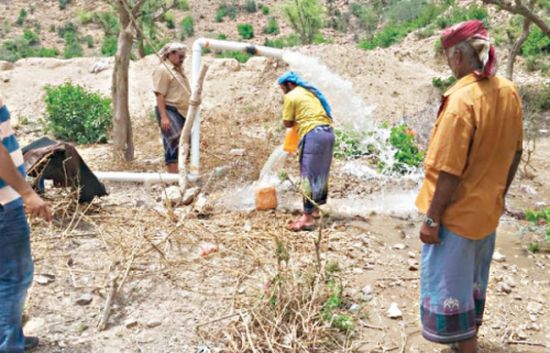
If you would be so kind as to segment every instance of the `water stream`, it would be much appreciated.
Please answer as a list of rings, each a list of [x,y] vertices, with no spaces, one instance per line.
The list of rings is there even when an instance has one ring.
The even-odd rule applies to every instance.
[[[344,79],[332,71],[317,59],[294,52],[286,52],[283,58],[296,73],[319,88],[326,96],[331,105],[335,119],[335,126],[346,131],[367,132],[364,140],[360,143],[374,145],[380,152],[380,157],[390,169],[395,162],[395,149],[387,142],[391,129],[379,127],[371,116],[375,110],[375,106],[367,105],[361,96],[354,92],[352,83]],[[382,186],[382,192],[377,192],[362,198],[350,198],[330,200],[329,207],[347,215],[364,215],[374,211],[378,213],[393,213],[406,214],[414,212],[415,208],[414,203],[415,189],[407,188],[401,186],[400,180],[420,180],[419,172],[401,176],[380,173],[364,163],[356,161],[347,161],[342,167],[340,171],[368,183],[376,183]],[[233,191],[226,199],[225,206],[234,209],[250,210],[254,208],[254,200],[255,190],[262,187],[276,186],[279,196],[285,188],[277,177],[288,155],[282,150],[282,146],[277,146],[269,157],[262,168],[258,181]],[[288,209],[301,208],[299,196],[296,192],[295,199],[279,206]]]

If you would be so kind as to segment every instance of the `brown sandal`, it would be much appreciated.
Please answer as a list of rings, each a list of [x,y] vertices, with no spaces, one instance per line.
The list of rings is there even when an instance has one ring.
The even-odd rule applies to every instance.
[[[314,229],[315,225],[313,224],[307,224],[304,222],[300,220],[296,220],[291,222],[287,225],[287,229],[294,232],[305,231],[310,231]]]

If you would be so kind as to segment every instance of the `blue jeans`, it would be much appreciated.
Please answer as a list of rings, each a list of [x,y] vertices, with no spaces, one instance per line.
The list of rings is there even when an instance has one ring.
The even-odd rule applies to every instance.
[[[22,328],[22,315],[27,291],[31,284],[33,276],[33,264],[31,255],[29,226],[27,222],[23,207],[7,208],[0,206],[0,353],[24,353],[24,338]]]

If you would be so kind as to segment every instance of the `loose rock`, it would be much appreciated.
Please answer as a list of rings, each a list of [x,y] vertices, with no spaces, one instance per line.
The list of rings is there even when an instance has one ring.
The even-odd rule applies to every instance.
[[[386,314],[389,318],[394,319],[402,318],[402,313],[400,309],[398,307],[397,303],[393,302],[390,305],[389,309],[387,310]]]
[[[92,302],[93,298],[93,296],[89,294],[84,294],[76,300],[76,304],[79,305],[83,306],[88,305]]]

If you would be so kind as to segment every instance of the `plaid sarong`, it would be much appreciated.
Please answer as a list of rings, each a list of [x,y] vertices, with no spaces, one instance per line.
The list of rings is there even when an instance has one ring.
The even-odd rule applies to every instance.
[[[185,123],[185,117],[181,115],[175,107],[166,105],[167,114],[170,121],[170,128],[165,131],[161,130],[161,134],[165,153],[164,156],[166,165],[178,162],[179,144],[180,136]],[[160,128],[160,114],[157,106],[155,107],[155,114]]]

